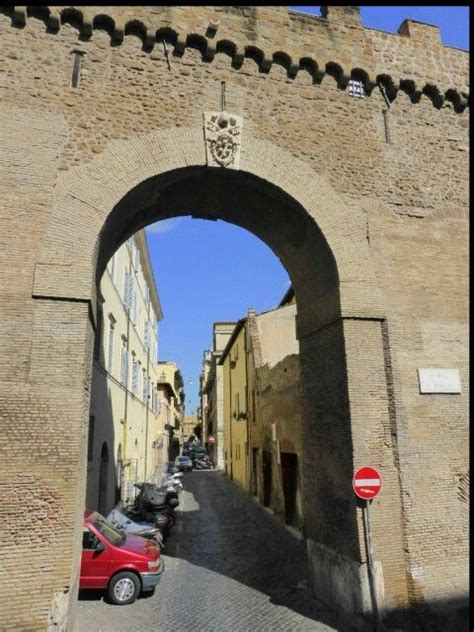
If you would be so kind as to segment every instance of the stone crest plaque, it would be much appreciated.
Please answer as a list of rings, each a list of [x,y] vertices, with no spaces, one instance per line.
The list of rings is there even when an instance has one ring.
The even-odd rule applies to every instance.
[[[222,111],[224,112],[210,112],[204,113],[204,130],[207,162],[208,166],[218,166],[236,169],[239,169],[242,126],[243,121],[242,117]]]

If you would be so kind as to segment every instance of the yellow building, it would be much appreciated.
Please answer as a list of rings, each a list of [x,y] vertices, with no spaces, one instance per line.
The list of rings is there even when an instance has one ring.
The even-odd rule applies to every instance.
[[[219,361],[222,372],[223,389],[224,449],[224,469],[227,475],[237,482],[288,524],[298,528],[302,527],[302,497],[301,490],[302,472],[301,455],[302,451],[300,374],[299,365],[299,346],[296,338],[295,321],[297,308],[294,291],[290,288],[276,309],[258,314],[250,308],[247,317],[237,322]]]
[[[160,409],[157,427],[158,431],[162,429],[164,440],[164,444],[163,457],[164,461],[173,461],[178,454],[183,440],[184,403],[185,404],[184,384],[181,372],[175,363],[171,361],[160,361],[158,364],[158,393],[160,404]]]
[[[90,413],[86,507],[107,514],[119,498],[132,499],[136,491],[134,483],[152,477],[157,462],[156,448],[159,431],[157,424],[159,405],[157,389],[158,323],[162,318],[162,311],[154,280],[144,231],[139,231],[118,249],[109,262],[100,283],[98,325],[95,343]]]
[[[246,351],[246,319],[238,321],[218,363],[223,367],[223,406],[224,428],[224,467],[226,474],[242,486],[247,489],[249,482],[249,465],[248,454],[249,450],[248,431],[247,382]]]
[[[302,448],[302,419],[299,358],[299,345],[296,336],[295,320],[297,309],[294,292],[290,287],[277,309],[257,314],[250,310],[246,321],[247,339],[247,370],[249,414],[250,476],[250,492],[289,525],[301,528],[303,515],[301,485],[303,472],[301,460]]]
[[[184,416],[183,426],[183,430],[182,435],[184,441],[186,441],[190,435],[194,434],[194,429],[198,422],[198,418],[196,415]]]
[[[205,351],[203,355],[203,367],[200,376],[200,396],[199,419],[202,423],[203,429],[203,442],[208,449],[210,457],[218,469],[225,470],[224,447],[224,399],[223,376],[223,367],[219,362],[223,352],[236,326],[236,321],[220,321],[213,324],[213,343],[212,350]]]

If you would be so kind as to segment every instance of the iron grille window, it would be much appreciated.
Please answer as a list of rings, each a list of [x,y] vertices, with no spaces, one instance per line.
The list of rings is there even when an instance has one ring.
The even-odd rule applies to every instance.
[[[365,90],[363,82],[355,79],[351,79],[348,84],[348,90],[349,96],[360,98],[365,98]]]

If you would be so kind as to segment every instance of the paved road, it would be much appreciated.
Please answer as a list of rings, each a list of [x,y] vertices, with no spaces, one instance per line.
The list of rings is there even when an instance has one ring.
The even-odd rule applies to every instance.
[[[153,596],[139,598],[134,604],[121,607],[107,604],[100,593],[86,593],[80,596],[74,632],[126,632],[159,631],[228,632],[304,631],[329,632],[338,629],[329,625],[331,620],[327,612],[312,599],[307,589],[307,572],[302,545],[290,533],[243,492],[217,471],[196,472],[184,475],[185,490],[181,494],[178,521],[166,544],[165,573]]]

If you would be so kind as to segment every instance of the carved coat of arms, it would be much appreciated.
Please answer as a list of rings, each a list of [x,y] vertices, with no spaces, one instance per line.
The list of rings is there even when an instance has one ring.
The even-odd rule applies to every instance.
[[[204,114],[204,130],[207,160],[208,166],[219,166],[239,169],[242,126],[242,117],[224,112],[209,112]]]

